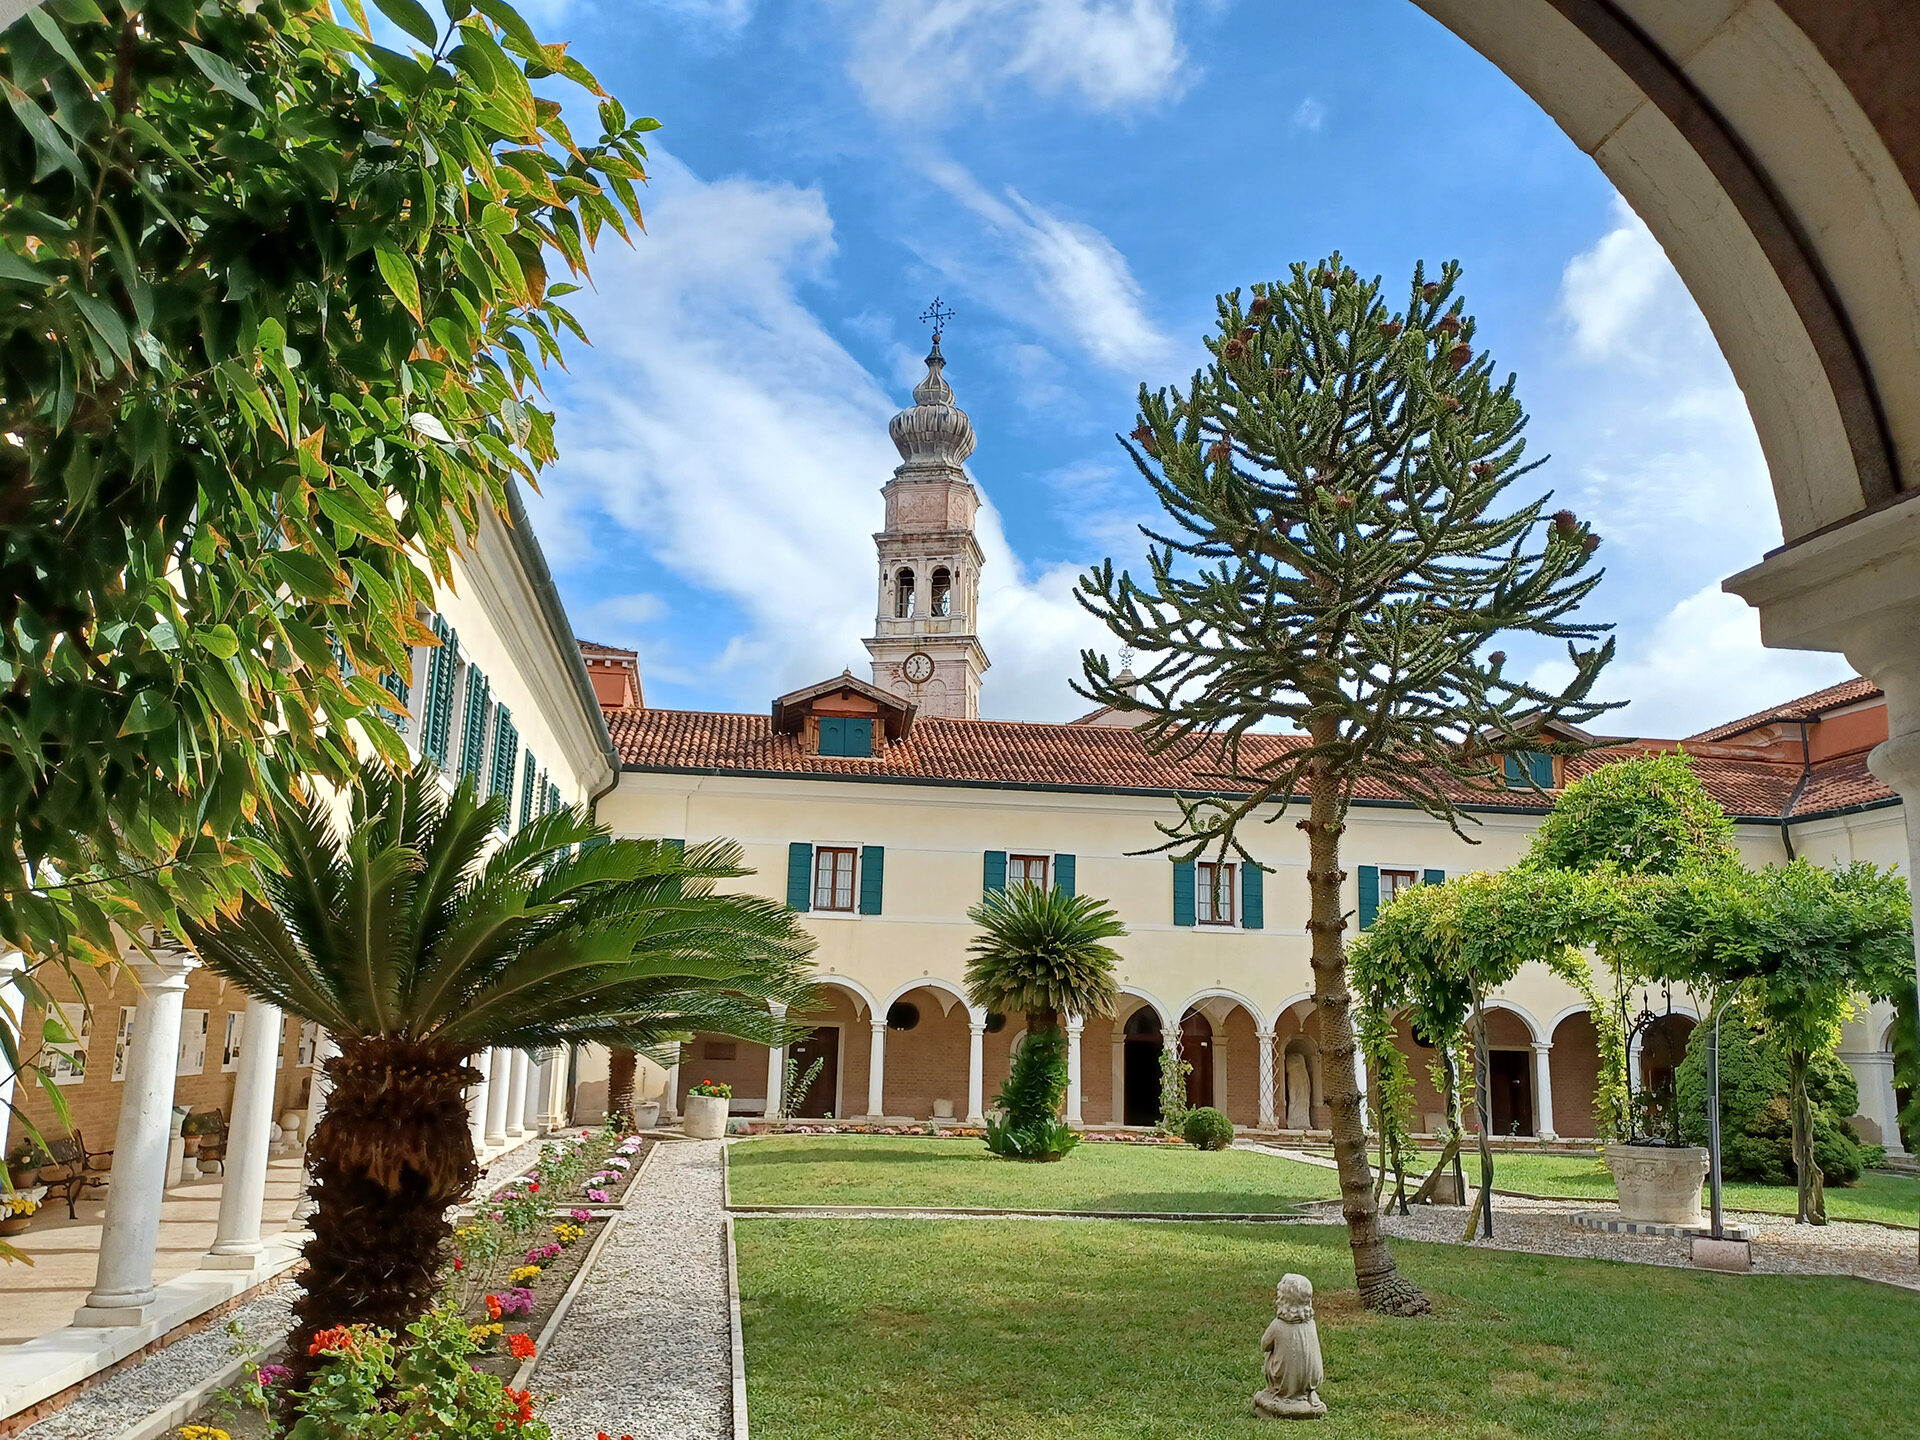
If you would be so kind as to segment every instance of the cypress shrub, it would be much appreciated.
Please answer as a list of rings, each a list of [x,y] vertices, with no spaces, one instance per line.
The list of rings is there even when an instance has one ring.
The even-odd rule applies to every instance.
[[[1784,1185],[1797,1183],[1792,1157],[1788,1064],[1785,1050],[1769,1036],[1729,1012],[1721,1024],[1720,1084],[1723,1174],[1729,1179]],[[1850,1184],[1860,1177],[1866,1158],[1849,1122],[1858,1107],[1858,1087],[1850,1070],[1833,1053],[1820,1053],[1810,1057],[1807,1088],[1814,1119],[1815,1157],[1828,1183]],[[1703,1022],[1692,1030],[1686,1055],[1675,1073],[1682,1139],[1689,1144],[1707,1144],[1707,1055],[1712,1043],[1713,1026]]]

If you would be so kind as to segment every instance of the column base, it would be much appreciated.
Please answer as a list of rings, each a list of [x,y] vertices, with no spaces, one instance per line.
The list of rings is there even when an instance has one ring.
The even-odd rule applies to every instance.
[[[141,1326],[156,1318],[160,1308],[151,1292],[145,1303],[105,1306],[85,1305],[76,1310],[72,1323],[75,1327],[102,1328]]]
[[[198,1268],[205,1270],[231,1271],[240,1272],[257,1270],[264,1267],[264,1256],[262,1251],[257,1250],[244,1253],[225,1253],[209,1252],[202,1256]]]
[[[495,1134],[488,1134],[484,1136],[484,1144],[488,1147],[504,1146],[509,1138],[505,1132]]]
[[[986,1117],[982,1114],[970,1114],[962,1123],[970,1127],[983,1127],[986,1123]]]
[[[523,1128],[510,1128],[505,1133],[505,1137],[510,1140],[519,1140],[525,1138],[528,1132]]]

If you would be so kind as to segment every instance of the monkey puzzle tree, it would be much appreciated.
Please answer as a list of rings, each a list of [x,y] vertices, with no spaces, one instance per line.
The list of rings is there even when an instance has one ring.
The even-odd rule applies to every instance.
[[[1209,362],[1184,394],[1142,387],[1129,452],[1171,519],[1170,534],[1152,531],[1144,581],[1106,562],[1082,579],[1080,601],[1145,660],[1137,690],[1118,681],[1103,655],[1084,653],[1084,695],[1144,716],[1140,731],[1149,747],[1206,757],[1219,773],[1222,797],[1187,801],[1160,848],[1190,855],[1241,848],[1237,827],[1261,810],[1306,798],[1313,972],[1342,1195],[1360,1294],[1370,1309],[1422,1314],[1426,1296],[1399,1276],[1381,1233],[1369,1178],[1342,933],[1340,838],[1356,787],[1379,784],[1459,831],[1465,797],[1500,785],[1505,752],[1579,748],[1537,735],[1544,721],[1584,722],[1608,708],[1586,698],[1613,645],[1596,643],[1606,627],[1572,618],[1601,572],[1587,569],[1598,538],[1569,511],[1547,517],[1544,496],[1504,509],[1504,492],[1535,466],[1523,462],[1523,414],[1510,377],[1500,385],[1455,292],[1460,267],[1450,262],[1435,281],[1416,266],[1404,310],[1393,310],[1336,255],[1316,266],[1294,265],[1289,279],[1220,297]],[[1565,640],[1574,676],[1558,693],[1509,674],[1491,643],[1505,633]],[[1297,745],[1248,747],[1247,736],[1281,721],[1305,733]]]

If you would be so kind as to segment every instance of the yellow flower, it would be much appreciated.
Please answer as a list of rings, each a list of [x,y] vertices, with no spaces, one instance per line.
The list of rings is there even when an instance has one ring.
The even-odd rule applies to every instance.
[[[541,1267],[536,1265],[524,1265],[513,1270],[509,1277],[511,1283],[515,1285],[529,1285],[542,1274]]]
[[[552,1232],[562,1245],[570,1245],[578,1241],[585,1233],[584,1227],[576,1224],[563,1222],[552,1227]]]
[[[469,1339],[477,1346],[484,1346],[490,1342],[492,1338],[502,1333],[504,1328],[501,1323],[479,1324],[469,1327]],[[186,1440],[193,1440],[193,1437],[186,1437]]]
[[[231,1440],[229,1432],[221,1428],[199,1425],[186,1425],[180,1431],[181,1440]]]

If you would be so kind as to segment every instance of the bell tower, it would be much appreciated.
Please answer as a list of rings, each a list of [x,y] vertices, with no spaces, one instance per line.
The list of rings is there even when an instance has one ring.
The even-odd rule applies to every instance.
[[[977,633],[981,552],[973,530],[980,499],[962,466],[975,447],[974,429],[946,381],[940,344],[943,322],[950,316],[937,299],[923,318],[934,324],[926,377],[913,389],[914,405],[894,416],[888,430],[903,461],[881,492],[885,502],[885,528],[874,536],[879,560],[877,616],[874,635],[865,642],[872,656],[872,682],[915,704],[928,718],[978,719],[980,683],[989,663]]]

